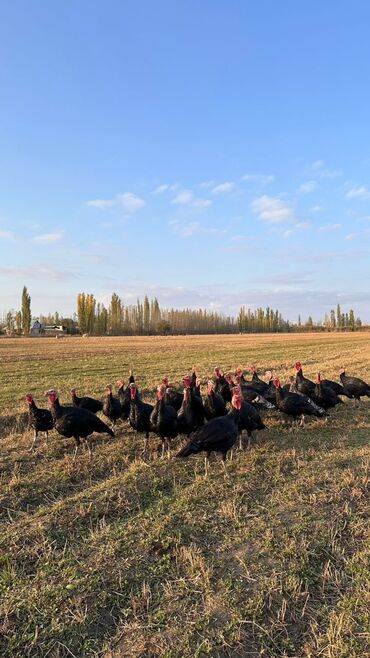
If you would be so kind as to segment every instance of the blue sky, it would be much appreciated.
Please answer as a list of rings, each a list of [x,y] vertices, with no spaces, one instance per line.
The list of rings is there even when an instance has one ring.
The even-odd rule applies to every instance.
[[[77,292],[92,292],[106,304],[114,290],[128,303],[147,292],[166,306],[202,306],[236,314],[240,304],[278,307],[290,319],[310,314],[317,319],[338,302],[370,321],[370,74],[370,5],[364,0],[292,1],[188,0],[125,2],[117,1],[3,0],[0,13],[0,309],[17,308],[24,283],[31,293],[33,313],[74,311]]]

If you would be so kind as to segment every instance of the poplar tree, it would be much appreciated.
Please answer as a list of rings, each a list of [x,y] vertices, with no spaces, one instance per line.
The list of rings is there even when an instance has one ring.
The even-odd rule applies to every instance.
[[[31,298],[27,290],[28,289],[24,285],[22,293],[21,318],[20,322],[21,324],[21,330],[24,335],[28,335],[30,331],[31,323]]]

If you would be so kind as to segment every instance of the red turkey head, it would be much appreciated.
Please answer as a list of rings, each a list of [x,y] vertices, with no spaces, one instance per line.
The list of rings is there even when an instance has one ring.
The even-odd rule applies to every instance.
[[[341,374],[345,375],[345,369],[343,368],[341,368],[339,372],[340,375],[343,375]]]
[[[265,376],[269,379],[269,381],[272,379],[273,375],[272,376],[272,371],[269,370],[265,372]]]
[[[163,399],[164,395],[164,389],[163,385],[159,385],[157,388],[157,398],[159,401]]]
[[[125,383],[123,379],[118,379],[116,382],[116,387],[117,385],[118,389],[120,389],[124,387]]]
[[[54,403],[58,400],[58,395],[57,391],[53,389],[53,390],[48,391],[47,394],[46,394],[49,400],[49,402],[53,404]]]
[[[202,382],[201,381],[201,380],[198,376],[196,379],[196,387],[200,387]]]
[[[169,385],[169,379],[166,375],[162,380],[163,385],[167,388]]]
[[[235,386],[234,382],[232,378],[231,374],[227,374],[225,377],[225,378],[227,382],[230,386]]]
[[[183,383],[186,388],[190,388],[191,386],[192,380],[191,376],[185,376],[183,379]]]
[[[243,371],[241,367],[239,366],[235,371],[235,375],[238,377],[242,377],[243,375]]]
[[[276,389],[279,389],[281,387],[280,380],[277,378],[275,378],[272,380],[274,385]]]
[[[220,367],[216,367],[214,370],[216,377],[219,378],[222,376],[223,376],[223,372],[221,368]]]
[[[213,386],[214,384],[212,380],[208,380],[207,385],[207,393],[208,395],[212,395],[213,391]]]
[[[134,400],[136,396],[136,390],[137,392],[136,385],[133,383],[131,383],[130,386],[130,396],[132,400]]]
[[[107,390],[108,394],[112,394],[112,384],[108,384],[106,387],[106,392]]]
[[[254,365],[253,364],[250,368],[250,370],[252,373],[256,373],[256,366]]]
[[[72,394],[76,393],[76,389],[74,388],[72,388],[71,391]]]
[[[33,398],[32,394],[27,394],[25,398],[26,401],[30,406],[33,402]]]
[[[316,378],[316,384],[320,384],[321,382],[321,374],[322,373],[318,372]]]
[[[302,370],[302,366],[300,362],[298,360],[295,364],[295,367],[298,372],[301,370]]]
[[[235,391],[233,394],[231,404],[232,402],[232,406],[238,410],[240,410],[242,405],[242,398],[239,390],[237,388],[233,390]]]

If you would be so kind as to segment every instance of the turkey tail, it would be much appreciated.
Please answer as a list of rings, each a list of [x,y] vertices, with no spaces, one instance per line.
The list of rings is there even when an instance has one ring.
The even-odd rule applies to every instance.
[[[191,454],[195,454],[199,453],[198,446],[192,442],[189,442],[187,445],[176,454],[176,457],[181,458],[185,458],[191,455]]]

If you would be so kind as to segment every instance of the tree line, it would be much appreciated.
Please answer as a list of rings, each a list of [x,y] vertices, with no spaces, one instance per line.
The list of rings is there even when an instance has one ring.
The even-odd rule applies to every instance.
[[[326,314],[323,320],[316,322],[309,316],[303,323],[299,315],[297,322],[292,322],[284,318],[280,311],[269,307],[253,309],[242,306],[237,317],[227,316],[216,310],[162,308],[156,297],[150,300],[146,294],[142,301],[138,299],[135,304],[126,305],[117,293],[112,294],[108,307],[97,301],[93,294],[82,292],[77,295],[76,311],[72,317],[62,317],[58,312],[38,317],[42,325],[63,325],[67,333],[73,334],[110,335],[167,335],[190,334],[268,333],[310,331],[355,331],[362,327],[361,319],[355,316],[353,309],[344,312],[339,305]],[[21,299],[21,309],[17,311],[11,310],[4,314],[0,322],[1,332],[11,335],[29,335],[32,323],[31,306],[31,298],[26,286],[24,286]]]

